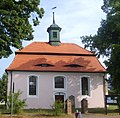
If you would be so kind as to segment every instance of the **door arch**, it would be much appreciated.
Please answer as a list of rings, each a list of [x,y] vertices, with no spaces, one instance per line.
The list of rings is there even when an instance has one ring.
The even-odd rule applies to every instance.
[[[64,105],[63,105],[65,109],[65,106],[66,94],[63,92],[56,92],[54,95],[54,101],[56,102],[57,101],[61,101]]]

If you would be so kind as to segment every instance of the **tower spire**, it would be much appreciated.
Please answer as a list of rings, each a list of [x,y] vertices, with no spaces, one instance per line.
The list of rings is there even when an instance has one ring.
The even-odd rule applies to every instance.
[[[53,11],[53,24],[55,24],[55,20],[54,13]]]
[[[48,26],[47,32],[49,33],[49,44],[53,46],[59,46],[61,44],[60,39],[60,33],[61,29],[56,23],[55,25],[55,21],[54,10],[53,13],[53,21],[52,26],[51,24],[49,28]],[[52,10],[56,9],[56,7],[53,7]]]

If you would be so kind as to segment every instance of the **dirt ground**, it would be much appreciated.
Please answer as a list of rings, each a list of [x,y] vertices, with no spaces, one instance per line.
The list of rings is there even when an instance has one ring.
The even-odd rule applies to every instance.
[[[82,118],[120,118],[120,115],[116,114],[110,114],[106,115],[102,114],[84,114],[83,113]]]
[[[42,116],[38,114],[39,115],[15,115],[11,117],[14,118],[75,118],[75,115],[74,114],[70,115],[62,116],[54,116],[56,117],[48,116]],[[120,115],[116,114],[110,114],[106,115],[102,114],[95,114],[89,113],[87,114],[82,114],[82,117],[80,118],[120,118]],[[0,115],[0,118],[11,118],[10,115]]]

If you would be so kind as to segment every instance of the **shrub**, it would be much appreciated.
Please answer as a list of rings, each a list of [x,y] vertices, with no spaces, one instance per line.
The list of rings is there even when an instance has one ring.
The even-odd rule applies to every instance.
[[[13,93],[13,109],[12,113],[14,114],[18,114],[22,113],[23,109],[26,105],[26,102],[25,101],[27,100],[23,99],[24,100],[19,99],[19,98],[22,93],[23,92],[17,91],[19,92]],[[12,99],[12,95],[11,93],[8,97],[8,105],[9,111],[11,111]]]
[[[57,116],[62,114],[64,111],[64,103],[60,101],[55,101],[51,107],[52,107],[53,111],[53,115]]]

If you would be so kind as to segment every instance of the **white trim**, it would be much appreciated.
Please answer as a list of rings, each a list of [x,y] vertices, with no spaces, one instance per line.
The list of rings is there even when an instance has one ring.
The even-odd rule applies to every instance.
[[[66,92],[58,91],[60,92],[56,91],[58,92],[54,92],[53,95],[53,99],[55,102],[55,95],[60,95],[64,95],[64,103],[66,99]],[[59,93],[60,93],[61,94],[59,94]]]
[[[39,76],[35,74],[31,74],[27,76],[27,97],[30,98],[34,98],[39,97]],[[31,76],[35,76],[36,78],[36,95],[29,95],[29,77]]]
[[[60,92],[60,96],[61,95],[64,95],[64,109],[65,107],[65,102],[67,98],[67,93],[65,92],[60,91],[58,92],[59,91],[57,91],[53,93],[53,100],[55,103],[55,95],[59,95]]]
[[[67,77],[64,75],[54,75],[53,78],[53,91],[63,91],[63,92],[67,90]],[[58,76],[63,76],[64,78],[64,88],[55,88],[55,77],[57,77]]]
[[[91,81],[90,76],[86,75],[82,75],[81,77],[80,75],[80,96],[87,98],[85,97],[91,97]],[[82,78],[84,77],[88,78],[88,89],[89,95],[82,95]]]

